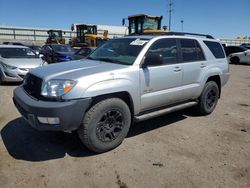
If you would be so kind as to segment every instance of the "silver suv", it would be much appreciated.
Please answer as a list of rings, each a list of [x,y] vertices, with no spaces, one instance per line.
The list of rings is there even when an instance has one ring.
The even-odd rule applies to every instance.
[[[68,131],[77,130],[79,136],[85,146],[96,152],[105,152],[118,146],[125,138],[132,123],[136,121],[140,121],[185,108],[196,106],[197,112],[201,115],[210,114],[215,108],[221,93],[221,89],[229,79],[229,66],[222,46],[219,42],[208,35],[194,35],[182,33],[169,33],[159,36],[144,35],[136,36],[129,36],[122,38],[110,40],[90,54],[87,59],[51,65],[31,70],[22,85],[14,90],[14,102],[18,110],[31,126],[39,130]]]

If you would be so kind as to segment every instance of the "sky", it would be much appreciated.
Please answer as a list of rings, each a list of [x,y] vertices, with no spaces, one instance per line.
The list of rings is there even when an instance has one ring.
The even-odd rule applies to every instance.
[[[168,9],[169,0],[84,0],[74,0],[70,1],[54,0],[43,0],[39,1],[33,0],[0,0],[0,25],[26,27],[53,28],[70,29],[72,23],[84,23],[104,25],[112,25],[121,26],[122,22],[122,18],[126,18],[130,15],[142,13],[159,16],[163,16],[162,25],[168,25],[169,20]],[[189,32],[210,34],[217,38],[235,38],[239,36],[245,35],[250,37],[250,0],[173,0],[173,7],[171,30],[174,31],[182,31],[181,20],[183,20],[183,32]]]

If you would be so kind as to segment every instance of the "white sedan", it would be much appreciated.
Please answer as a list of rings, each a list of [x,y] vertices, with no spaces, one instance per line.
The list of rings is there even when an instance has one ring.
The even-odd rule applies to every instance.
[[[39,55],[35,54],[35,52],[30,49],[30,48],[22,46],[12,45],[0,45],[0,85],[4,82],[19,82],[23,81],[24,76],[28,73],[29,70],[40,66],[46,65],[47,63],[41,59]]]
[[[250,64],[250,50],[247,50],[243,52],[233,53],[228,56],[229,63],[230,62],[236,64],[245,63]]]

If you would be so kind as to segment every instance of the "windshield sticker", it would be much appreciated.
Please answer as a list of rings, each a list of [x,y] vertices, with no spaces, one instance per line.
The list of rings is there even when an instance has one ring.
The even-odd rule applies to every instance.
[[[147,40],[136,39],[136,40],[131,42],[130,45],[136,45],[141,46],[148,42]]]

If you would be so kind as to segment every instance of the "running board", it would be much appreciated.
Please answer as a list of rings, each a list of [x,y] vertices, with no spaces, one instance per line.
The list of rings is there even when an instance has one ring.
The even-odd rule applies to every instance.
[[[135,122],[143,121],[146,120],[166,114],[180,110],[194,106],[198,104],[198,102],[196,101],[192,101],[190,102],[184,103],[174,106],[169,107],[159,110],[155,111],[145,114],[139,116],[135,116]]]

